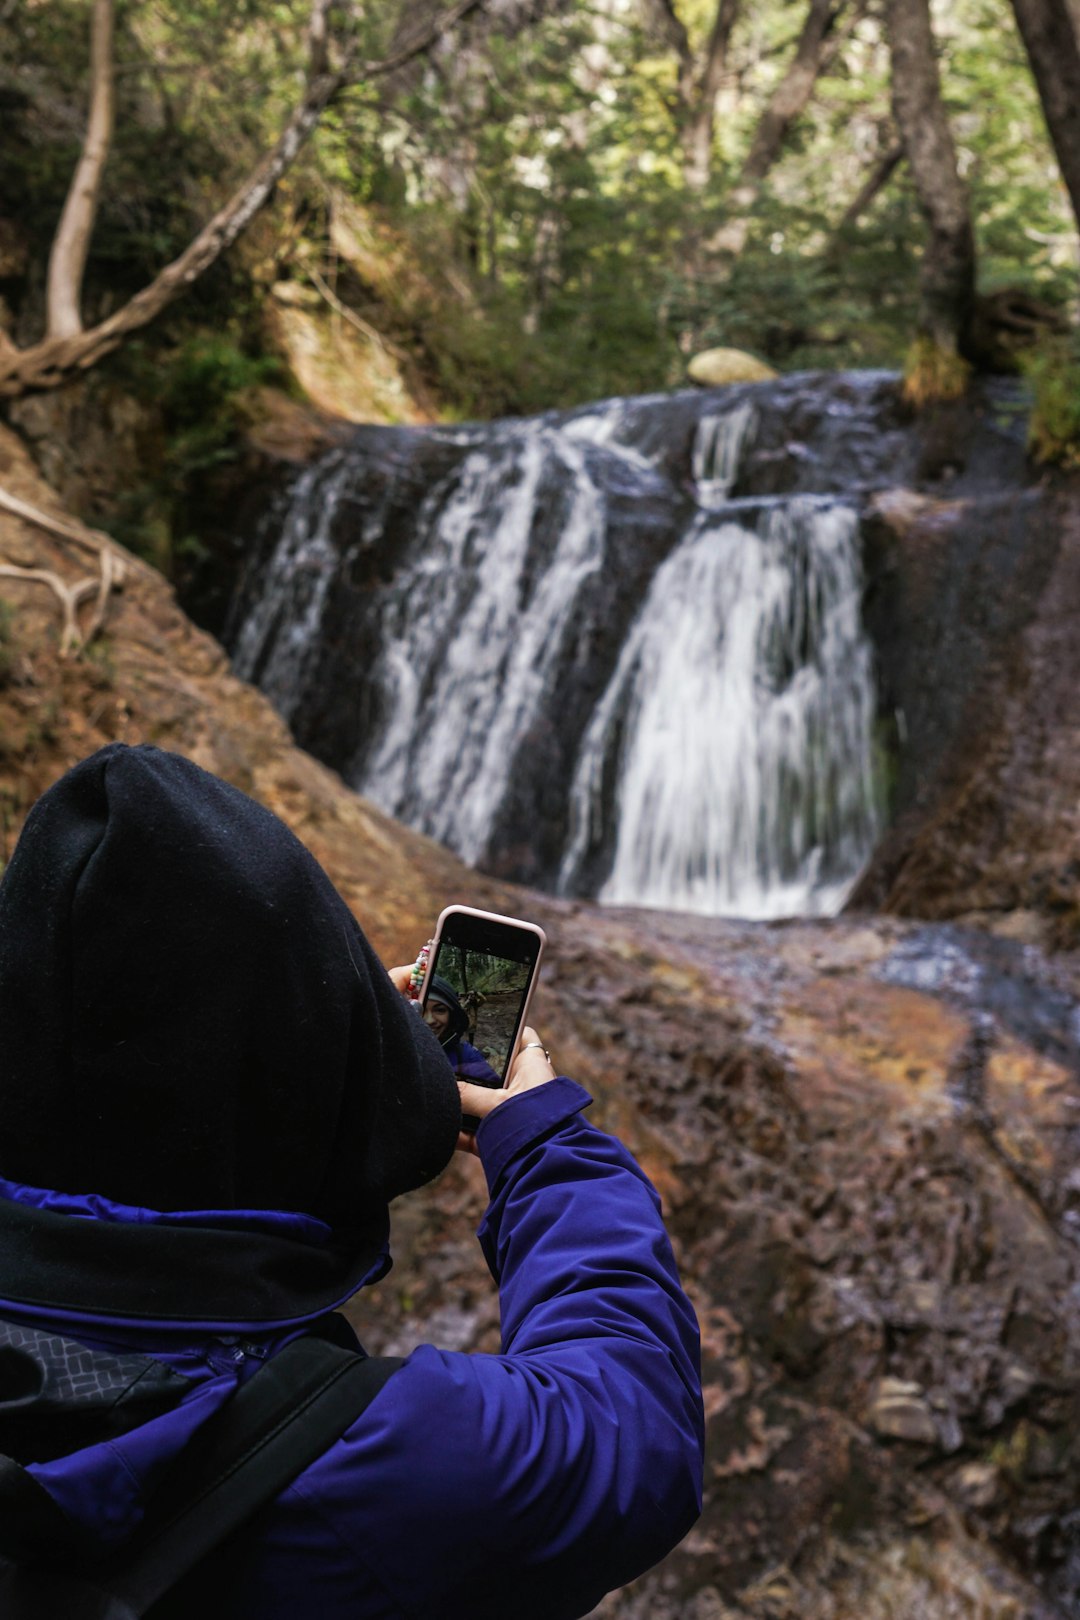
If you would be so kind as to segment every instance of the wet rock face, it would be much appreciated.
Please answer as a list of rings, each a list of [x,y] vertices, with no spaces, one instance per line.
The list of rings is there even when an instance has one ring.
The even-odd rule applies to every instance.
[[[904,732],[896,791],[897,814],[852,902],[922,917],[980,917],[1059,946],[1080,941],[1080,636],[1080,481],[1054,480],[1034,488],[981,498],[921,504],[881,497],[869,530],[876,554],[867,617],[881,659],[883,704]]]

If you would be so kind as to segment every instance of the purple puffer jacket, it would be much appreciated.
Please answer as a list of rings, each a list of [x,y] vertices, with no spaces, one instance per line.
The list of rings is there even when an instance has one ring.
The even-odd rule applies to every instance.
[[[458,1078],[491,1087],[501,1087],[502,1082],[500,1077],[477,1048],[458,1035],[443,1048],[455,1074]]]
[[[183,1593],[185,1612],[204,1620],[401,1620],[557,1619],[585,1614],[606,1593],[653,1565],[685,1534],[701,1509],[702,1422],[697,1325],[679,1283],[655,1192],[626,1149],[581,1117],[588,1096],[565,1078],[507,1101],[482,1123],[476,1136],[492,1197],[478,1236],[501,1296],[502,1352],[488,1356],[417,1347],[347,1433],[194,1575]],[[170,1462],[238,1384],[300,1331],[305,1323],[214,1324],[213,1330],[38,1311],[0,1300],[0,1316],[55,1330],[98,1348],[142,1350],[191,1381],[177,1406],[121,1437],[32,1468],[63,1510],[115,1548],[134,1530]],[[3,1196],[85,1219],[153,1222],[154,1213],[7,1184]],[[309,1217],[269,1216],[303,1241],[320,1242],[320,1223]],[[227,1221],[266,1222],[268,1216],[230,1213]],[[211,1217],[166,1218],[210,1225]]]

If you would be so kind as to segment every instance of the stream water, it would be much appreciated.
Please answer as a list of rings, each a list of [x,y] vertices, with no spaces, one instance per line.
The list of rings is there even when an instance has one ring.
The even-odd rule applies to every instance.
[[[869,855],[881,824],[872,750],[876,702],[872,651],[861,625],[862,576],[857,499],[847,473],[804,444],[778,480],[775,421],[760,447],[761,393],[746,388],[656,400],[612,401],[566,414],[457,430],[361,430],[355,442],[304,471],[265,536],[244,589],[232,636],[236,671],[260,684],[304,741],[385,810],[498,874],[608,901],[759,918],[836,911]],[[870,417],[874,382],[833,402],[834,414]]]

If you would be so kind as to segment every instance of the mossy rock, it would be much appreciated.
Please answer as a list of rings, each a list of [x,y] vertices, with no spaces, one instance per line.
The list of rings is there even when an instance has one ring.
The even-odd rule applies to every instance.
[[[691,381],[703,387],[718,387],[741,382],[769,381],[780,375],[772,368],[749,353],[729,348],[713,348],[695,355],[688,363],[687,373]]]

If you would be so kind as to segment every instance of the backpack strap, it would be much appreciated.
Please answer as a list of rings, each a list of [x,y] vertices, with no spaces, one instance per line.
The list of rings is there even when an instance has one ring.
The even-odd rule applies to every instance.
[[[5,1620],[138,1620],[205,1557],[323,1453],[363,1411],[402,1362],[402,1358],[365,1358],[318,1338],[304,1336],[266,1363],[206,1425],[184,1458],[174,1483],[154,1506],[152,1524],[135,1538],[119,1562],[88,1569],[85,1578],[64,1577],[21,1565],[0,1565],[0,1610]],[[37,1497],[48,1495],[33,1477],[11,1463],[22,1477],[29,1514],[49,1513]],[[16,1493],[19,1481],[7,1470],[8,1493]]]

